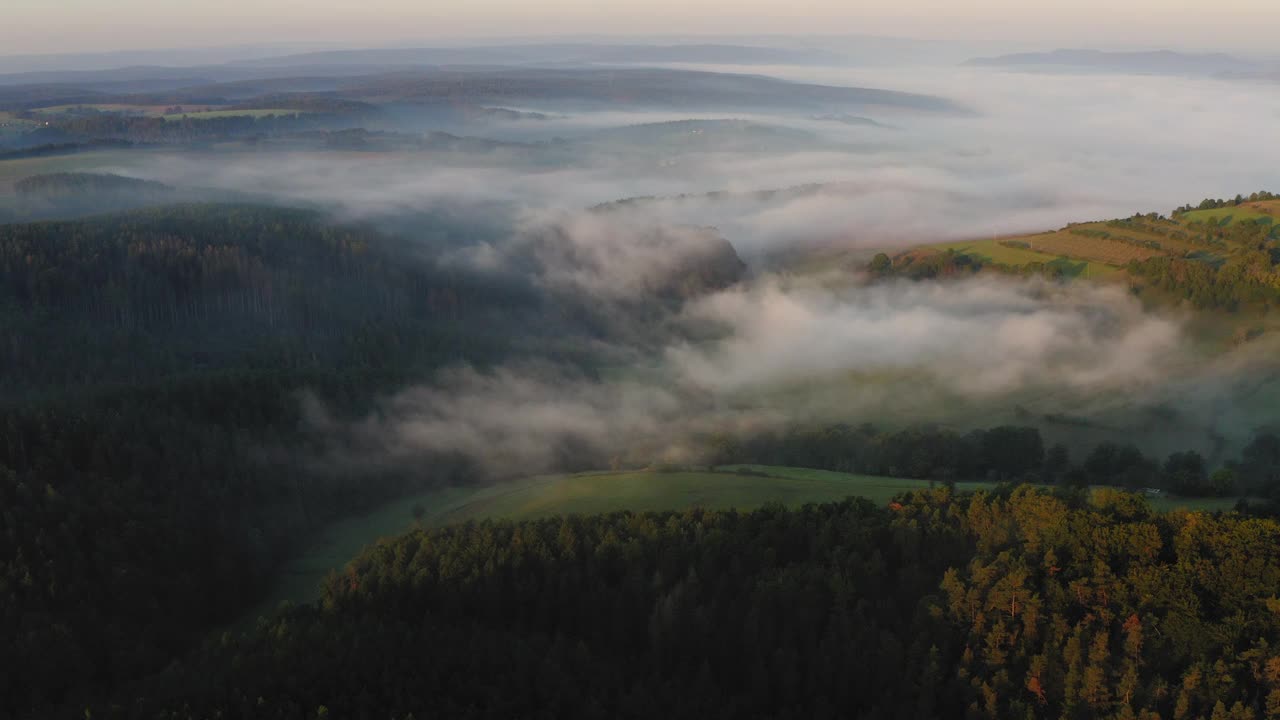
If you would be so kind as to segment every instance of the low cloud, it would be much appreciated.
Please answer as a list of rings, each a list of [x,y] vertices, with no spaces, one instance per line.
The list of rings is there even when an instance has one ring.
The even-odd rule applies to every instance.
[[[1183,336],[1176,322],[1146,313],[1122,288],[981,279],[951,283],[896,283],[836,291],[809,284],[789,288],[777,280],[707,298],[690,309],[690,317],[728,329],[723,341],[700,345],[684,344],[668,349],[668,359],[681,378],[721,393],[742,393],[819,378],[882,375],[886,372],[920,374],[960,395],[990,396],[1042,386],[1095,391],[1149,384],[1170,370]]]
[[[158,154],[125,172],[177,184],[258,192],[333,210],[339,217],[382,218],[444,207],[500,226],[478,238],[459,230],[444,247],[432,245],[433,260],[484,272],[514,274],[550,292],[567,292],[602,308],[643,296],[725,237],[748,262],[782,251],[818,246],[884,248],[1056,228],[1072,221],[1106,219],[1264,188],[1274,180],[1280,151],[1266,141],[1280,117],[1280,96],[1248,83],[1156,77],[1028,76],[979,68],[759,69],[794,79],[939,94],[977,110],[976,117],[874,117],[895,129],[813,121],[811,111],[744,116],[753,123],[803,130],[818,143],[762,145],[753,152],[736,143],[648,147],[599,129],[682,117],[659,114],[586,113],[536,123],[536,132],[566,137],[568,142],[487,152]],[[1123,288],[1008,280],[838,288],[768,276],[722,292],[714,282],[685,298],[684,308],[654,310],[664,326],[631,345],[617,329],[634,318],[610,315],[593,342],[610,343],[608,380],[518,363],[495,371],[455,370],[395,396],[363,423],[330,425],[382,457],[405,463],[422,453],[452,451],[472,457],[492,474],[541,472],[561,467],[566,456],[597,458],[641,445],[657,456],[685,453],[698,433],[742,423],[845,420],[901,423],[925,421],[996,422],[1017,405],[1033,413],[1118,417],[1137,408],[1160,404],[1191,424],[1213,410],[1197,431],[1227,427],[1244,434],[1259,413],[1242,407],[1236,369],[1197,359],[1177,319],[1148,313]],[[587,212],[598,204],[636,196],[652,198]]]
[[[621,300],[681,291],[680,282],[692,273],[712,287],[730,284],[738,279],[742,269],[732,246],[713,229],[683,225],[661,225],[642,217],[616,218],[590,212],[545,211],[525,213],[512,235],[497,243],[484,243],[460,248],[444,257],[445,264],[460,264],[480,271],[507,272],[526,270],[533,273],[546,288],[581,293],[604,300]]]
[[[1076,409],[1084,399],[1109,396],[1118,404],[1159,399],[1162,384],[1188,371],[1179,323],[1147,314],[1122,289],[1021,280],[977,279],[946,284],[893,284],[838,290],[768,278],[752,286],[716,293],[688,307],[679,319],[713,335],[702,342],[679,341],[597,378],[554,367],[516,363],[488,372],[463,367],[440,374],[432,383],[397,393],[365,421],[342,425],[312,413],[364,461],[411,464],[430,454],[459,453],[493,477],[607,466],[611,459],[697,461],[710,433],[818,422],[874,422],[880,424],[953,421],[946,398],[960,398],[968,415],[976,407],[1006,410],[1015,403],[1031,402],[1040,413]]]

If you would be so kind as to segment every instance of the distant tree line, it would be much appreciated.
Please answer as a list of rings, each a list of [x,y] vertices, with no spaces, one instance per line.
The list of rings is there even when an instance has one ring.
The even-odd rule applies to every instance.
[[[1163,256],[1129,263],[1125,269],[1133,276],[1147,280],[1156,288],[1169,294],[1186,300],[1201,309],[1219,309],[1234,311],[1246,306],[1272,306],[1280,304],[1280,275],[1276,268],[1279,252],[1269,249],[1237,252],[1221,265],[1198,259],[1189,259]]]
[[[1239,194],[1231,199],[1218,199],[1208,198],[1193,206],[1189,204],[1177,208],[1174,212],[1174,216],[1198,210],[1210,210],[1234,207],[1250,202],[1259,202],[1280,199],[1280,195],[1265,191],[1259,191],[1246,196]]]
[[[1065,444],[1046,445],[1037,427],[1005,426],[963,433],[934,426],[919,426],[887,431],[868,424],[855,426],[841,424],[813,428],[797,428],[742,437],[722,435],[713,440],[713,464],[755,464],[805,467],[843,472],[938,481],[978,481],[1043,483],[1074,487],[1108,485],[1130,489],[1158,489],[1186,497],[1225,497],[1242,495],[1280,502],[1280,436],[1267,432],[1258,433],[1245,448],[1241,458],[1212,469],[1198,451],[1175,452],[1161,462],[1144,454],[1136,445],[1108,442],[1098,445],[1076,463]]]
[[[940,252],[910,252],[891,257],[885,253],[878,253],[866,266],[865,271],[873,279],[901,278],[916,281],[970,277],[985,272],[1024,277],[1043,277],[1055,280],[1065,280],[1080,275],[1088,264],[1064,258],[1048,262],[1036,261],[1016,266],[995,262],[980,256],[951,249]]]
[[[80,115],[52,120],[50,128],[85,141],[113,140],[144,144],[169,143],[183,143],[208,140],[260,136],[271,136],[350,125],[349,119],[342,115],[281,110],[279,114],[260,115],[247,112],[243,115],[221,115],[209,117],[193,117],[167,118],[158,116],[144,117],[110,113]]]

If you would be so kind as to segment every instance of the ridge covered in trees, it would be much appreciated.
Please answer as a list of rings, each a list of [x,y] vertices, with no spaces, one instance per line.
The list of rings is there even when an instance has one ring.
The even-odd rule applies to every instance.
[[[413,476],[374,472],[340,476],[299,461],[308,435],[301,418],[300,393],[307,391],[338,413],[363,413],[377,394],[401,386],[418,373],[461,358],[482,365],[507,352],[507,342],[486,334],[474,319],[504,307],[513,319],[534,304],[515,287],[494,287],[407,260],[391,240],[366,228],[333,226],[311,212],[252,206],[187,205],[74,221],[0,226],[0,319],[5,327],[0,359],[5,402],[0,404],[0,667],[0,718],[113,692],[160,668],[207,630],[255,600],[276,566],[310,529],[419,487],[455,481],[466,469],[458,460],[443,457]]]
[[[1280,525],[1271,520],[1150,511],[1140,498],[1119,493],[1055,496],[1027,488],[965,497],[945,488],[906,495],[882,510],[864,501],[750,512],[621,513],[514,523],[488,522],[415,532],[373,547],[328,581],[321,604],[289,609],[240,639],[225,637],[156,680],[137,702],[144,715],[165,718],[250,716],[264,718],[387,717],[1134,718],[1255,720],[1280,714]]]
[[[442,452],[415,470],[320,467],[314,457],[332,439],[303,421],[304,394],[340,418],[365,417],[381,396],[428,377],[439,367],[461,363],[484,369],[513,354],[587,365],[587,357],[572,348],[567,309],[580,299],[548,292],[529,281],[442,268],[394,237],[367,226],[335,224],[316,212],[254,205],[187,204],[67,221],[0,225],[0,485],[0,678],[0,716],[47,717],[61,709],[123,692],[186,651],[204,632],[236,616],[258,598],[278,565],[317,527],[416,490],[484,479],[470,461]],[[649,289],[651,302],[675,302],[736,278],[742,263],[724,240],[707,236],[707,252]],[[137,187],[125,178],[69,175],[33,179],[29,191],[80,194],[81,187]],[[445,239],[461,231],[442,219],[422,224]],[[554,333],[560,344],[532,342]]]

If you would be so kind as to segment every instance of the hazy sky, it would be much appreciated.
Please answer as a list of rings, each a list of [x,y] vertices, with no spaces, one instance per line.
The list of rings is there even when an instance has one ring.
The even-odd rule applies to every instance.
[[[604,34],[708,34],[763,33],[884,34],[912,37],[1080,47],[1131,45],[1267,50],[1280,26],[1280,3],[1270,0],[914,0],[217,0],[3,0],[0,6],[0,54],[39,53],[202,46],[242,43],[334,42],[371,44],[421,42],[461,36],[486,37],[595,33]]]

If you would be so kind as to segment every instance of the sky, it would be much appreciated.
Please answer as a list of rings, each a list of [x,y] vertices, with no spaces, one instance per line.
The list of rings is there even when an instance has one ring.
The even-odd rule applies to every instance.
[[[1270,48],[1280,21],[1280,4],[1272,0],[1077,0],[727,0],[369,0],[220,0],[216,2],[161,0],[4,0],[0,16],[0,55],[209,46],[224,44],[326,42],[369,45],[419,43],[448,39],[579,34],[870,34],[1035,46],[1106,47],[1124,46],[1206,48],[1260,52]]]

